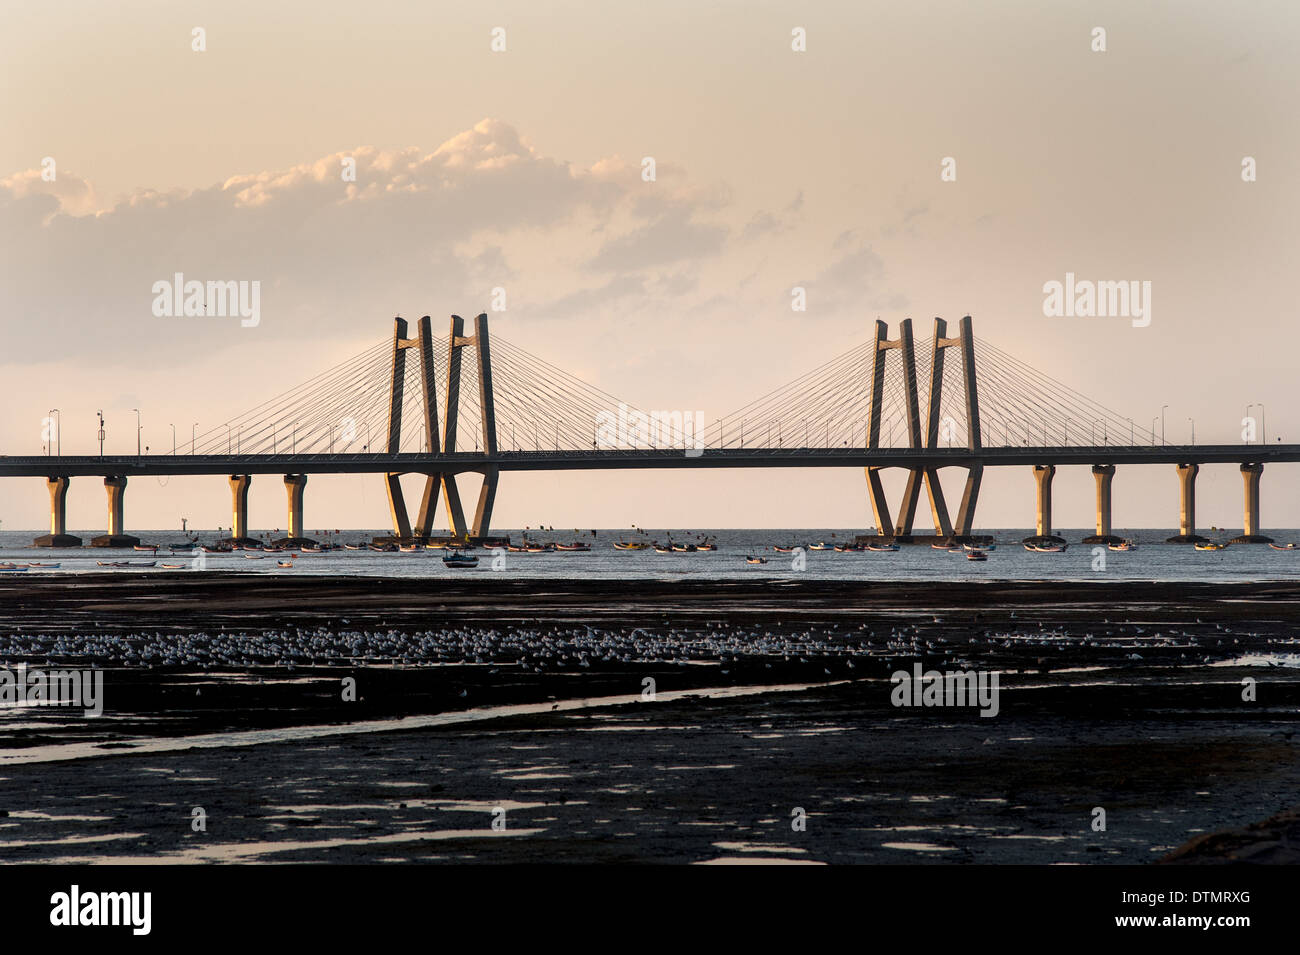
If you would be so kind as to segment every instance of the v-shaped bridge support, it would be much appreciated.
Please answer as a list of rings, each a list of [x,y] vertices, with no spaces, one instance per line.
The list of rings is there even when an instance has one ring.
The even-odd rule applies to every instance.
[[[944,348],[960,348],[965,382],[968,448],[977,453],[981,445],[971,318],[967,316],[961,320],[959,337],[947,338],[947,323],[936,317],[927,413],[924,437],[921,429],[914,343],[910,318],[901,322],[899,337],[893,340],[888,339],[888,327],[884,322],[876,321],[876,340],[873,361],[868,442],[868,448],[879,448],[887,354],[898,350],[903,366],[904,400],[910,448],[935,449],[939,447],[944,357]],[[922,483],[926,489],[936,534],[943,538],[968,537],[971,533],[983,466],[977,463],[970,468],[955,526],[951,523],[937,468],[914,468],[909,470],[897,521],[891,525],[889,506],[878,467],[866,467],[865,472],[877,531],[882,537],[911,538]]]

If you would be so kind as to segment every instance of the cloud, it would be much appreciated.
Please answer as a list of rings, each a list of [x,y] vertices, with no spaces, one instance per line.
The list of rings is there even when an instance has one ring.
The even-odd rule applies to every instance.
[[[0,180],[0,306],[27,321],[14,323],[6,344],[10,362],[34,360],[58,340],[64,359],[93,355],[107,362],[138,363],[141,357],[182,343],[200,354],[250,345],[249,335],[276,347],[310,327],[315,338],[353,336],[362,324],[406,310],[466,312],[486,307],[491,288],[508,285],[512,302],[595,308],[648,287],[632,276],[720,254],[728,231],[707,218],[729,201],[725,190],[692,183],[681,168],[661,163],[658,183],[643,183],[638,166],[610,156],[585,166],[543,155],[508,123],[487,118],[429,151],[359,146],[284,169],[239,174],[206,188],[162,192],[144,189],[104,205],[88,181],[61,172],[56,183],[44,183],[37,169]],[[254,330],[222,317],[158,318],[152,314],[153,284],[179,273],[200,281],[260,281],[262,321]],[[679,280],[654,284],[657,294],[680,294],[688,287]],[[355,182],[343,177],[354,162]]]

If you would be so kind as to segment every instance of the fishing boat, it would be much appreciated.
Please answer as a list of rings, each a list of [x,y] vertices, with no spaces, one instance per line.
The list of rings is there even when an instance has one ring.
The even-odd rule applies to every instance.
[[[944,551],[950,551],[956,549],[957,545],[952,542],[934,542],[930,545],[932,549]]]
[[[765,557],[751,556],[746,556],[746,563],[754,565],[761,564],[765,564],[769,561]]]
[[[183,564],[167,563],[163,562],[160,566],[165,569],[181,569],[185,566]]]
[[[697,544],[695,548],[699,551],[716,551],[717,547],[716,543],[708,542]]]
[[[977,544],[966,543],[962,545],[965,551],[976,551],[991,552],[997,549],[997,545],[995,544],[978,545]]]
[[[371,543],[368,547],[369,550],[376,552],[397,552],[397,546],[391,543],[385,544],[377,544]]]
[[[1068,546],[1067,544],[1043,544],[1025,543],[1025,549],[1029,551],[1045,553],[1055,553],[1064,552]]]
[[[9,565],[0,565],[0,572],[6,573],[25,572],[30,568],[25,566]]]
[[[809,550],[826,550],[831,549],[832,546],[823,541],[809,545]]]
[[[57,569],[61,566],[59,562],[50,563],[40,562],[29,562],[22,565],[14,565],[17,566],[23,566],[36,569]]]
[[[671,545],[659,545],[657,544],[653,546],[656,553],[663,554],[667,554],[672,553],[673,549]]]
[[[261,554],[253,555],[255,554],[246,554],[248,553],[242,555],[243,559],[250,560],[258,560],[265,559],[265,555]]]
[[[477,567],[479,560],[477,556],[467,555],[460,551],[454,551],[442,558],[444,565],[450,568],[468,568]]]
[[[987,561],[988,557],[985,551],[978,549],[972,549],[966,552],[966,559],[970,561]]]
[[[98,566],[119,568],[124,567],[133,567],[150,568],[156,565],[157,561],[138,561],[134,562],[128,561],[97,561]]]
[[[133,550],[140,552],[154,552],[158,549],[158,545],[152,545],[140,544],[133,546]]]
[[[1272,549],[1285,551],[1296,550],[1298,545],[1294,543],[1289,543],[1282,545],[1270,542],[1268,546]]]
[[[415,544],[411,544],[407,545],[399,545],[399,550],[403,552],[414,552],[419,550],[419,545]]]
[[[789,546],[773,545],[773,551],[780,553],[793,553],[795,546]]]
[[[692,553],[698,551],[698,546],[694,544],[672,544],[671,548],[673,552]]]
[[[346,543],[342,546],[347,550],[357,551],[366,549],[367,545],[359,543],[357,544],[350,544]]]
[[[277,560],[277,566],[283,568],[292,568],[294,565],[292,560]]]
[[[649,546],[645,542],[635,541],[630,542],[626,541],[613,542],[615,549],[624,550],[641,550],[645,549]]]
[[[833,548],[835,552],[844,553],[864,551],[865,547],[854,544],[836,544]]]
[[[591,550],[591,545],[580,542],[573,542],[568,544],[560,543],[556,544],[557,551],[574,552],[586,552]]]
[[[1119,552],[1126,552],[1135,550],[1137,547],[1136,543],[1129,539],[1125,539],[1117,543],[1112,543],[1108,545],[1108,550]]]
[[[1194,544],[1194,548],[1199,551],[1219,551],[1227,548],[1228,544],[1210,541],[1200,542]]]
[[[886,543],[882,544],[870,543],[865,546],[868,551],[879,552],[896,552],[900,550],[900,545],[893,543]]]
[[[547,553],[547,548],[543,545],[530,545],[523,550],[528,553]]]

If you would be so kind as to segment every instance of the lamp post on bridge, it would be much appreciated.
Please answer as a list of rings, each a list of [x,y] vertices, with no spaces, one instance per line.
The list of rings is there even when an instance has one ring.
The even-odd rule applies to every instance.
[[[1195,423],[1193,418],[1188,417],[1188,421],[1190,422],[1191,426],[1191,443],[1193,446],[1196,444],[1195,435]]]
[[[130,409],[137,414],[137,457],[141,457],[141,432],[142,434],[141,418],[139,409]]]
[[[105,423],[101,409],[97,413],[99,424],[98,432],[99,450],[99,455],[102,460],[103,454],[103,446],[105,438]]]
[[[196,436],[197,422],[192,424],[192,439],[191,454],[193,455],[195,451],[195,444]]]
[[[175,424],[170,424],[173,436],[173,456],[175,456],[177,452],[176,443],[177,445],[176,436]]]
[[[1165,436],[1165,410],[1169,407],[1167,404],[1162,406],[1161,417],[1161,444],[1163,447],[1166,443]]]

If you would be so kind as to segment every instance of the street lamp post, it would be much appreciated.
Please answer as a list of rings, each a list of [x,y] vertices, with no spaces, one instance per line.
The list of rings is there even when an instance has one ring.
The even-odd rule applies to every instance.
[[[137,457],[141,457],[141,435],[142,433],[141,418],[139,409],[130,409],[137,414]]]
[[[192,424],[192,439],[191,454],[193,455],[195,450],[196,432],[197,426],[197,422]]]
[[[1161,417],[1161,444],[1163,447],[1166,443],[1165,438],[1165,411],[1168,407],[1168,404],[1162,406]]]
[[[1194,445],[1196,444],[1195,435],[1195,423],[1193,418],[1189,417],[1187,419],[1191,424],[1191,444]]]
[[[105,438],[105,422],[102,414],[102,410],[98,410],[97,414],[99,421],[98,435],[99,447],[99,455],[102,460],[103,454],[103,446]]]

